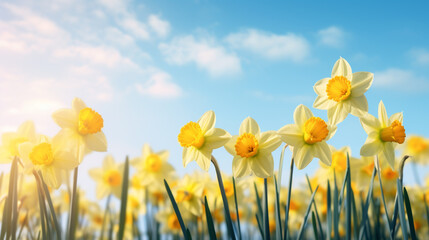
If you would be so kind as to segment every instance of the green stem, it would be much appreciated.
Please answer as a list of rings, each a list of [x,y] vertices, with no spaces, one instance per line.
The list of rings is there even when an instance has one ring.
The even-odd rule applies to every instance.
[[[288,223],[289,211],[291,195],[292,183],[293,174],[294,162],[294,158],[292,158],[290,167],[289,184],[288,189],[288,193],[287,204],[285,214],[285,224],[284,239],[286,240],[288,235]]]
[[[75,238],[75,234],[77,219],[77,214],[73,214],[79,209],[76,209],[76,200],[77,198],[76,193],[77,185],[78,171],[78,167],[76,167],[74,171],[73,183],[72,190],[71,200],[70,203],[71,203],[69,216],[68,227],[68,240],[74,240]]]

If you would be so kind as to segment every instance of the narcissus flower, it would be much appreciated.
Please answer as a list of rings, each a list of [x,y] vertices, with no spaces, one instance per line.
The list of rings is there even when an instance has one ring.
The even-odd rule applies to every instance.
[[[84,154],[88,153],[91,151],[105,152],[107,149],[107,140],[102,130],[104,123],[102,116],[91,108],[87,107],[85,103],[80,98],[74,98],[72,104],[72,109],[60,109],[54,112],[52,116],[54,120],[62,129],[58,134],[59,137],[67,140],[76,151],[80,163],[82,161]]]
[[[89,174],[92,179],[96,181],[97,184],[96,189],[96,196],[99,200],[103,198],[110,194],[112,194],[119,199],[121,198],[122,186],[123,174],[124,164],[120,164],[116,163],[111,155],[107,155],[104,159],[102,168],[89,169]]]
[[[328,111],[328,119],[331,124],[336,125],[344,120],[350,112],[354,116],[362,117],[368,110],[368,105],[366,97],[364,95],[371,85],[373,80],[373,74],[368,72],[360,72],[352,73],[352,70],[348,62],[344,59],[340,58],[333,67],[331,77],[319,80],[314,86],[314,90],[318,95],[313,105],[314,108],[326,110]]]
[[[195,160],[197,163],[203,170],[208,171],[211,159],[212,151],[225,145],[225,143],[232,137],[229,133],[222,129],[214,127],[216,120],[215,113],[212,111],[208,111],[196,122],[190,122],[182,127],[178,136],[178,141],[183,148],[183,153],[182,155],[184,167],[190,162]]]
[[[19,156],[19,150],[18,148],[20,144],[31,141],[32,142],[36,141],[36,134],[34,124],[32,121],[26,121],[20,125],[16,132],[7,132],[2,134],[2,144],[0,147],[0,163],[8,163],[12,161],[14,156]]]
[[[429,162],[429,140],[421,136],[414,136],[416,135],[408,137],[404,144],[404,155],[409,155],[413,157],[411,159],[415,162],[423,164],[428,164]]]
[[[298,169],[302,169],[308,165],[312,160],[315,157],[319,158],[323,163],[330,166],[331,165],[332,155],[331,151],[326,141],[332,137],[336,130],[336,126],[329,125],[322,119],[318,117],[314,117],[313,114],[309,108],[301,104],[295,109],[294,116],[295,124],[284,125],[278,132],[282,140],[292,147],[294,161]]]
[[[403,120],[403,113],[395,113],[389,118],[388,118],[385,107],[382,101],[380,101],[378,111],[378,119],[370,114],[368,112],[365,116],[360,118],[363,127],[368,136],[360,151],[361,156],[371,156],[378,155],[382,158],[385,158],[391,167],[391,168],[395,169],[395,152],[394,150],[397,145],[404,143],[406,135],[405,130],[402,124]]]
[[[233,173],[236,178],[248,175],[252,173],[261,178],[266,178],[273,175],[274,163],[272,152],[281,145],[281,141],[278,135],[275,131],[269,131],[261,133],[260,129],[256,121],[250,117],[247,117],[241,124],[239,131],[239,135],[233,136],[229,142],[225,145],[225,149],[232,155],[234,156],[232,169]]]
[[[44,180],[47,184],[49,186],[57,189],[66,178],[67,172],[75,168],[79,163],[74,154],[70,153],[68,149],[65,148],[65,144],[60,138],[54,137],[52,141],[47,136],[40,136],[38,140],[34,142],[28,142],[22,143],[19,147],[20,156],[22,157],[24,167],[26,171],[40,171]]]

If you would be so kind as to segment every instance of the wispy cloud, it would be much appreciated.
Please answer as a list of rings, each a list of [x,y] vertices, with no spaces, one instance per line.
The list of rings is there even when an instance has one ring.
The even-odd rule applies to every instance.
[[[340,28],[335,26],[332,26],[318,31],[317,35],[321,44],[336,48],[343,47],[344,45],[345,35],[346,35],[344,31]]]
[[[414,92],[421,92],[425,91],[429,89],[429,80],[423,77],[416,75],[413,71],[394,68],[391,68],[386,70],[374,73],[374,77],[373,86],[378,88],[389,89],[397,91]]]
[[[429,50],[422,48],[418,48],[420,49],[413,49],[409,51],[409,54],[412,59],[418,64],[425,66],[429,66]]]
[[[164,72],[157,72],[152,75],[148,81],[142,84],[137,82],[136,88],[139,93],[143,95],[146,95],[157,98],[162,98],[166,99],[175,98],[182,96],[183,92],[181,88],[176,84],[171,81],[171,76]]]
[[[297,62],[302,61],[310,54],[310,47],[308,41],[303,37],[293,33],[289,33],[282,35],[266,32],[254,29],[249,29],[228,35],[225,39],[233,48],[245,50],[249,51],[255,54],[260,55],[268,59],[285,59]]]
[[[190,63],[195,63],[200,68],[208,71],[211,76],[218,77],[228,75],[233,75],[241,72],[241,65],[240,60],[234,53],[230,52],[220,45],[213,39],[207,38],[196,38],[191,35],[186,36],[177,37],[168,43],[161,43],[159,47],[167,62],[178,65],[182,65]]]
[[[170,26],[169,22],[162,19],[159,16],[155,15],[150,15],[148,19],[148,21],[149,25],[156,34],[161,37],[165,37],[169,34],[170,30]]]
[[[296,103],[311,103],[314,99],[314,97],[307,95],[289,95],[285,96],[284,94],[280,95],[277,95],[270,93],[258,90],[253,90],[255,91],[249,91],[248,94],[253,97],[259,99],[263,101],[271,102],[275,101],[286,102],[291,103],[289,102]]]

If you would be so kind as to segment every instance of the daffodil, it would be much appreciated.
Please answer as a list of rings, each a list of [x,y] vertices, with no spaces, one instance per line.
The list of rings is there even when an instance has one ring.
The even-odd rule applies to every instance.
[[[138,176],[140,183],[143,187],[150,187],[158,189],[164,187],[163,179],[168,179],[169,176],[174,173],[174,169],[172,165],[167,162],[169,156],[169,152],[165,150],[164,151],[154,152],[148,144],[144,144],[141,156],[132,160],[131,163],[138,171]]]
[[[385,158],[393,170],[395,166],[395,152],[394,150],[397,145],[404,143],[406,135],[405,130],[402,124],[403,120],[403,113],[395,113],[389,118],[388,118],[385,107],[382,101],[380,101],[378,112],[378,118],[375,117],[368,113],[364,116],[360,118],[363,127],[368,136],[360,151],[361,156],[370,156],[379,155],[380,158]]]
[[[333,67],[331,77],[319,80],[314,86],[314,90],[318,95],[313,105],[314,108],[320,109],[328,111],[328,120],[332,125],[336,125],[344,120],[350,112],[354,116],[362,117],[368,110],[368,105],[366,97],[364,95],[371,85],[373,80],[373,74],[368,72],[358,72],[352,73],[352,70],[348,62],[344,59],[340,58]]]
[[[67,176],[67,172],[75,168],[79,163],[75,155],[69,152],[67,148],[65,148],[65,144],[62,139],[55,137],[51,140],[45,136],[40,136],[38,140],[34,142],[26,142],[19,145],[19,152],[22,159],[24,167],[27,172],[33,170],[41,172],[43,178],[47,185],[56,189],[60,186]]]
[[[215,113],[212,111],[208,111],[196,122],[190,122],[182,127],[178,136],[178,141],[183,148],[183,152],[182,157],[184,166],[186,167],[188,163],[195,160],[197,163],[203,170],[208,171],[211,159],[212,151],[225,145],[225,143],[232,137],[229,133],[222,129],[214,127],[216,120]]]
[[[92,179],[96,181],[97,184],[96,189],[96,196],[99,200],[110,194],[112,194],[119,199],[121,198],[123,174],[124,165],[116,163],[111,155],[107,155],[104,159],[102,168],[89,169],[89,174]]]
[[[409,136],[406,140],[404,144],[404,150],[403,154],[405,155],[409,155],[413,158],[410,158],[415,162],[422,164],[428,164],[429,162],[429,140],[421,136],[417,136],[415,135],[413,136]]]
[[[54,112],[52,116],[55,122],[62,128],[58,135],[60,137],[67,140],[76,153],[80,163],[82,160],[84,155],[92,151],[105,152],[107,149],[107,141],[102,129],[104,125],[104,121],[101,115],[88,106],[79,98],[74,98],[72,102],[72,109],[60,109]]]
[[[326,142],[328,140],[333,136],[336,130],[336,127],[326,123],[323,119],[314,116],[309,108],[301,104],[294,110],[294,118],[295,124],[284,125],[278,132],[282,140],[292,147],[294,161],[298,169],[303,169],[311,162],[314,157],[318,158],[325,164],[331,166],[332,156],[331,150]]]
[[[36,140],[36,134],[34,124],[32,121],[26,121],[20,125],[16,132],[7,132],[2,134],[2,144],[0,147],[0,163],[8,163],[12,161],[14,156],[19,156],[19,150],[18,148],[20,144],[30,141],[33,142]]]
[[[267,178],[273,175],[274,167],[274,162],[272,152],[281,145],[281,141],[278,135],[275,131],[271,131],[261,132],[259,126],[255,120],[248,116],[240,125],[239,134],[232,137],[230,141],[225,145],[225,149],[234,157],[232,166],[233,174],[237,178],[252,174],[252,173],[261,178]]]
[[[203,186],[199,180],[192,177],[186,174],[185,177],[179,181],[177,185],[173,190],[175,195],[175,199],[179,206],[183,206],[183,208],[191,213],[196,216],[199,216],[202,212],[202,201]]]

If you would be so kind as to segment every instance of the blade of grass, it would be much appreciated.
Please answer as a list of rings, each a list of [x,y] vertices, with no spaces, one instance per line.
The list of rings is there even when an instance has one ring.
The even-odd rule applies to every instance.
[[[408,233],[406,223],[405,215],[404,202],[402,188],[402,184],[400,180],[398,178],[397,180],[397,184],[398,202],[398,213],[400,221],[401,228],[403,237],[404,240],[408,239]]]
[[[411,238],[411,239],[415,240],[417,239],[416,232],[414,224],[414,222],[412,210],[409,198],[406,188],[404,186],[404,198],[407,215],[408,219],[410,232]]]
[[[323,229],[321,223],[321,222],[318,212],[316,201],[313,201],[313,204],[316,214],[317,223],[319,228],[318,233],[320,230],[320,238],[323,239],[324,237]],[[307,174],[306,173],[306,177],[310,192],[311,195],[313,193],[311,183],[309,178]]]
[[[319,186],[317,186],[311,197],[310,202],[308,205],[306,212],[303,219],[303,223],[301,225],[298,235],[297,239],[300,240],[302,239],[303,235],[306,225],[308,219],[308,215],[309,215],[311,209],[312,203],[314,200],[314,198]]]
[[[331,206],[332,206],[331,201],[331,189],[329,179],[327,182],[327,230],[326,239],[329,240],[331,239],[332,219]]]
[[[352,231],[351,223],[352,221],[352,212],[351,214],[352,206],[351,208],[352,202],[352,194],[351,181],[350,162],[349,155],[347,151],[347,166],[346,183],[347,187],[346,204],[346,239],[350,240],[351,239]]]
[[[312,223],[314,234],[315,239],[317,240],[319,239],[319,235],[317,230],[316,221],[315,215],[313,210],[312,212]]]
[[[268,197],[268,193],[267,178],[264,178],[264,210],[264,216],[263,220],[264,224],[264,232],[265,240],[270,240],[270,233],[269,224],[269,220]]]
[[[123,174],[122,185],[121,199],[120,204],[119,228],[119,230],[117,234],[117,239],[122,240],[124,236],[125,227],[126,221],[126,212],[128,195],[129,175],[129,160],[127,155],[125,162],[125,165]]]
[[[236,186],[235,179],[236,178],[232,177],[234,190],[234,195],[235,207],[237,219],[238,232],[238,236],[239,240],[243,239],[242,238],[240,222],[240,219],[238,207]]]
[[[280,206],[279,193],[277,179],[274,175],[275,190],[275,194],[276,200],[275,204],[276,220],[276,239],[282,240],[282,227],[280,213]]]
[[[362,216],[359,234],[359,239],[363,239],[363,234],[365,234],[366,222],[368,218],[368,211],[370,203],[370,201],[372,198],[374,182],[374,179],[377,172],[376,167],[374,166],[370,184],[365,203],[363,204],[362,211]]]
[[[185,239],[189,240],[191,238],[188,235],[187,229],[184,223],[179,209],[173,195],[169,186],[166,180],[164,178],[164,183],[169,197],[176,215],[178,219],[183,234]]]
[[[292,183],[293,174],[294,162],[294,158],[291,159],[290,170],[289,181],[288,190],[288,194],[287,203],[285,211],[285,223],[284,238],[285,240],[288,239],[288,224],[289,212],[291,195]]]
[[[205,201],[205,208],[207,224],[209,235],[209,236],[211,240],[216,239],[216,234],[212,217],[207,201],[207,197],[206,196],[204,197]]]

